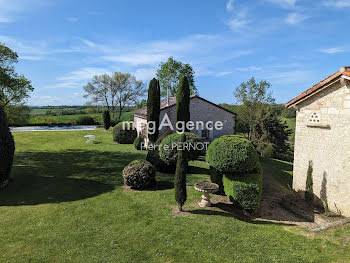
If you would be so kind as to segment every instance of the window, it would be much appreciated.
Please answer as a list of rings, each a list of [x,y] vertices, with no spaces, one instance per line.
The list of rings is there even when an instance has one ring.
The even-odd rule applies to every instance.
[[[209,139],[209,131],[205,129],[201,131],[201,139]]]

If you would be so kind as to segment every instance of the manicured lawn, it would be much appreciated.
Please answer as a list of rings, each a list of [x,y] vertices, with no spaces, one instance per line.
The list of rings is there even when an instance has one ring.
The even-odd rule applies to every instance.
[[[0,262],[349,262],[350,256],[349,246],[345,246],[337,239],[325,238],[321,235],[309,237],[305,236],[299,228],[259,220],[241,221],[225,213],[213,213],[194,207],[194,202],[200,199],[200,194],[191,187],[188,190],[188,200],[184,208],[193,212],[185,216],[171,216],[175,206],[172,174],[159,174],[156,178],[160,181],[158,189],[140,192],[126,191],[121,188],[122,183],[121,172],[124,166],[133,159],[145,157],[145,153],[134,150],[131,145],[119,145],[112,142],[110,133],[99,129],[95,131],[61,132],[37,132],[15,133],[15,137],[17,150],[13,175],[14,182],[0,194]],[[204,161],[194,161],[188,178],[188,184],[192,185],[198,181],[208,179],[208,167]],[[283,167],[278,167],[278,161],[270,162],[264,159],[264,168],[269,170],[272,165],[277,177]],[[98,144],[86,144],[83,136],[91,133],[96,135]],[[329,236],[336,235],[342,235],[331,231]],[[287,182],[287,178],[280,181]]]

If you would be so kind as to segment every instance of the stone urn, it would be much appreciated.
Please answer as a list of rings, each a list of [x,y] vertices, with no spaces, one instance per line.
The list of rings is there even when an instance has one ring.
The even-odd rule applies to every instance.
[[[205,182],[200,182],[195,184],[194,186],[195,190],[196,190],[203,193],[201,202],[198,203],[200,207],[209,207],[211,206],[210,197],[210,193],[214,193],[218,191],[219,189],[219,185],[214,183],[203,181]]]

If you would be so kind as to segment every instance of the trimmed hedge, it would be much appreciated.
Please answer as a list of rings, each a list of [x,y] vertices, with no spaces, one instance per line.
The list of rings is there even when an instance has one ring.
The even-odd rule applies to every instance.
[[[219,192],[223,192],[224,190],[223,183],[222,178],[223,180],[223,174],[221,173],[211,166],[210,167],[210,178],[212,183],[215,183],[219,185]]]
[[[76,121],[77,125],[94,125],[95,123],[94,119],[92,117],[88,116],[83,116],[79,117]]]
[[[133,144],[137,136],[137,132],[136,129],[133,129],[133,125],[130,125],[129,130],[127,124],[125,125],[125,129],[123,129],[123,123],[125,122],[120,122],[114,127],[112,132],[113,136],[113,141],[114,141],[120,144]]]
[[[144,143],[144,138],[143,136],[139,136],[134,140],[133,144],[135,149],[138,150],[143,150],[142,144]]]
[[[178,147],[176,147],[176,143],[181,143],[181,138],[182,134],[178,133],[174,133],[165,137],[161,142],[159,149],[159,155],[162,161],[163,161],[168,165],[175,166],[177,161],[178,151]],[[186,132],[185,134],[184,132],[186,139],[186,143],[190,144],[189,145],[189,151],[187,151],[187,157],[189,161],[191,160],[195,160],[200,156],[201,152],[192,148],[198,143],[200,143],[198,136],[192,133],[188,132]]]
[[[147,156],[146,159],[148,161],[155,167],[157,171],[166,172],[173,172],[175,171],[175,167],[174,165],[172,166],[167,165],[164,161],[162,161],[159,155],[159,148],[155,148],[155,149],[148,150]],[[158,138],[154,145],[157,147],[157,146],[161,144],[162,140],[167,136],[173,133],[169,130],[160,136]]]
[[[151,187],[155,185],[156,181],[155,176],[156,172],[154,167],[153,167],[151,163],[145,160],[134,160],[127,166],[123,169],[122,175],[124,179],[124,183],[132,188],[137,189],[146,189]]]
[[[236,206],[252,213],[259,209],[262,191],[262,186],[263,170],[259,161],[257,165],[258,169],[257,172],[248,174],[240,175],[223,175],[223,181],[224,189],[225,193]]]
[[[214,140],[209,146],[207,150],[206,157],[206,161],[219,172],[225,174],[240,174],[252,172],[257,169],[257,165],[259,158],[256,150],[250,141],[240,136],[234,135],[226,135],[221,137]]]

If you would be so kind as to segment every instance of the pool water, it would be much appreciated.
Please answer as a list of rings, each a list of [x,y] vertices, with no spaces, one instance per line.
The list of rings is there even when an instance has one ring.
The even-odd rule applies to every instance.
[[[78,126],[62,127],[54,126],[56,127],[42,126],[28,126],[26,127],[11,127],[10,130],[14,132],[36,131],[65,131],[84,130],[95,130],[96,128],[96,126]]]

